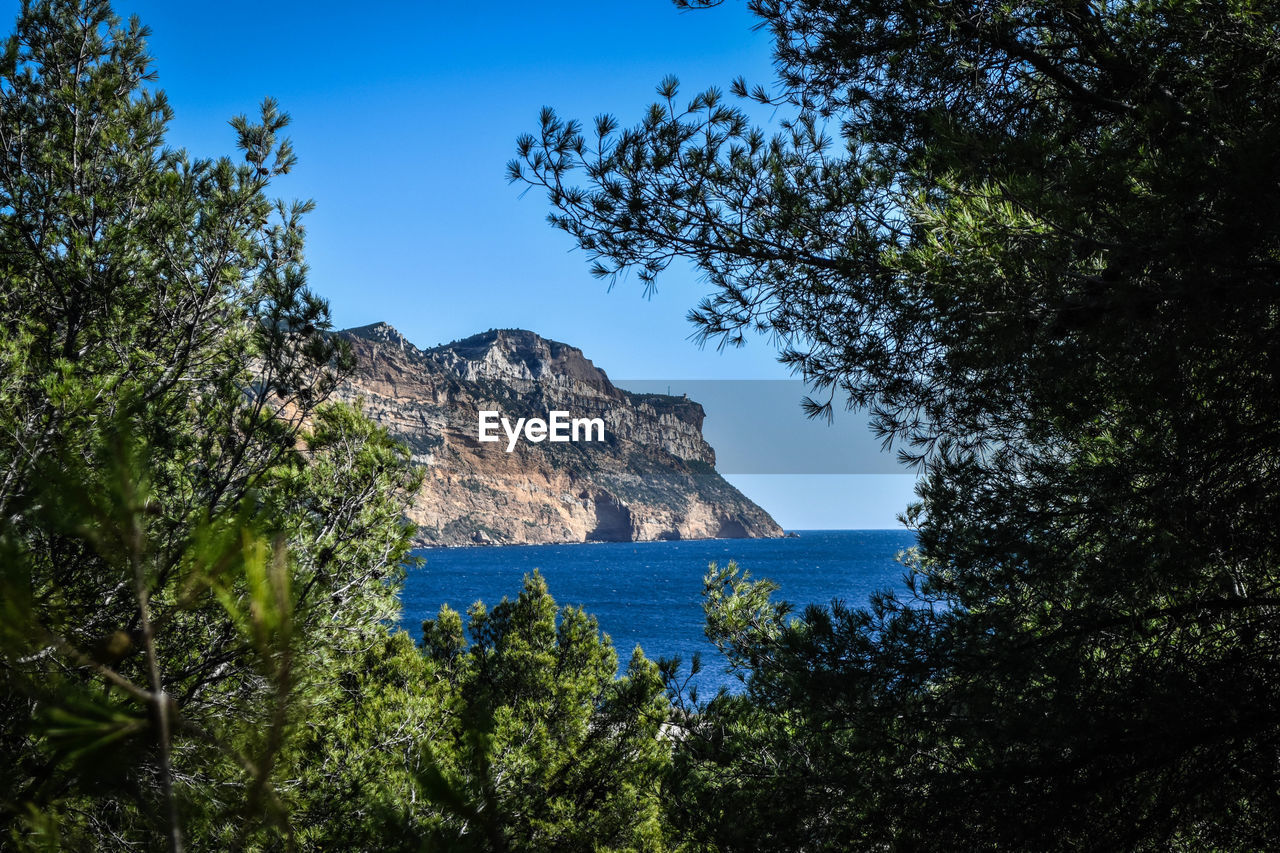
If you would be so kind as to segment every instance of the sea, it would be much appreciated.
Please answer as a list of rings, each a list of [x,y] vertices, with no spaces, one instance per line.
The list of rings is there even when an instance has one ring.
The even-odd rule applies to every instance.
[[[492,607],[504,598],[518,596],[524,575],[540,570],[557,604],[580,606],[599,621],[600,630],[611,638],[623,667],[637,644],[650,659],[678,657],[685,661],[681,673],[687,675],[692,654],[701,653],[702,670],[689,684],[708,697],[718,689],[739,690],[742,684],[704,634],[703,580],[709,564],[735,562],[755,578],[768,578],[780,587],[774,598],[792,603],[797,612],[810,604],[828,604],[837,599],[852,607],[865,604],[876,590],[903,588],[905,570],[897,556],[915,544],[915,533],[905,530],[803,530],[789,538],[433,548],[414,552],[426,561],[423,567],[410,570],[402,592],[402,628],[420,639],[422,620],[434,617],[444,603],[463,613],[477,599]]]

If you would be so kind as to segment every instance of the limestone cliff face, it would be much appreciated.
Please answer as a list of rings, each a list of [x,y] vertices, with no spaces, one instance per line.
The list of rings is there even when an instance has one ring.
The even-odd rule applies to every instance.
[[[544,543],[781,536],[783,532],[770,516],[715,473],[715,452],[701,435],[704,412],[697,402],[671,396],[632,394],[616,387],[578,349],[523,330],[494,330],[426,351],[415,347],[389,325],[381,323],[342,331],[358,361],[356,371],[337,393],[341,399],[362,399],[367,413],[410,447],[415,462],[425,468],[424,484],[409,512],[421,545]],[[510,453],[504,433],[500,442],[479,442],[478,413],[482,410],[500,411],[513,425],[518,418],[547,418],[550,411],[568,411],[573,418],[601,418],[605,425],[605,441],[531,442],[521,439]]]

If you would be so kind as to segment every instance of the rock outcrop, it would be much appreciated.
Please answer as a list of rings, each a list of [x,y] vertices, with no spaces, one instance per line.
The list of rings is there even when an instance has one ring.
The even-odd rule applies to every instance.
[[[424,483],[408,515],[418,526],[419,545],[455,545],[771,537],[783,535],[776,521],[715,472],[715,452],[702,436],[703,407],[687,398],[627,392],[618,388],[576,348],[521,330],[495,330],[431,349],[419,349],[385,323],[341,331],[350,344],[358,366],[336,395],[347,400],[362,399],[365,412],[409,446],[414,462],[424,467]],[[534,442],[521,439],[509,453],[504,432],[500,442],[479,442],[478,412],[498,411],[513,424],[520,418],[547,418],[550,411],[566,411],[574,418],[601,418],[605,425],[604,441]]]

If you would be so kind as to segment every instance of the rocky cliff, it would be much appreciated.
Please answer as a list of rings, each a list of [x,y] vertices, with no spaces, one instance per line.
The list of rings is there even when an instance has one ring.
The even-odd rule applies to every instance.
[[[357,369],[338,391],[339,399],[362,399],[365,411],[410,447],[415,462],[425,468],[424,483],[410,511],[421,545],[444,545],[767,537],[783,534],[773,519],[715,472],[715,452],[702,437],[703,407],[685,398],[627,392],[614,386],[578,349],[523,330],[496,330],[423,351],[410,343],[391,326],[382,323],[342,331],[356,357]],[[500,442],[480,442],[478,419],[481,410],[498,411],[513,424],[520,418],[547,418],[550,411],[566,411],[574,418],[600,418],[605,426],[603,441],[534,442],[521,439],[510,453],[506,434],[499,427]]]

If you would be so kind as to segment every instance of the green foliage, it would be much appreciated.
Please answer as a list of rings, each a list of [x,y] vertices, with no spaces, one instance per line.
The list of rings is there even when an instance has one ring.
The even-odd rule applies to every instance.
[[[423,647],[435,677],[448,686],[448,724],[443,736],[427,742],[417,778],[425,794],[442,816],[428,837],[433,850],[651,850],[664,849],[657,788],[669,759],[669,744],[658,737],[667,709],[663,683],[656,666],[636,650],[621,677],[615,677],[618,661],[608,637],[600,637],[595,620],[573,606],[557,610],[541,576],[534,572],[515,601],[505,600],[489,612],[479,602],[469,610],[467,628],[473,643],[465,647],[460,615],[446,607],[423,625]]]
[[[1279,758],[1280,640],[1275,621],[1280,490],[1276,482],[1280,221],[1278,96],[1270,71],[1280,59],[1275,4],[1211,0],[1109,4],[755,1],[750,6],[774,36],[779,83],[772,92],[736,81],[733,94],[790,110],[780,133],[771,138],[714,89],[680,104],[675,79],[633,129],[602,116],[591,135],[547,109],[537,133],[520,138],[510,176],[548,189],[553,224],[571,233],[605,278],[633,269],[647,285],[677,257],[693,262],[713,289],[691,316],[705,337],[739,344],[753,328],[778,336],[784,357],[815,389],[814,415],[840,397],[869,410],[877,432],[922,470],[911,593],[878,599],[868,611],[812,610],[785,626],[759,600],[760,586],[712,599],[712,629],[729,638],[750,673],[748,698],[712,702],[687,742],[683,824],[728,848],[753,848],[760,837],[807,849],[890,846],[948,849],[1267,849],[1280,838],[1274,769]],[[764,780],[786,795],[737,798],[736,790],[760,791]]]
[[[243,159],[195,160],[163,146],[170,111],[163,95],[144,88],[152,76],[141,25],[120,23],[103,0],[26,3],[0,62],[0,550],[0,764],[0,835],[6,844],[91,849],[200,845],[230,849],[295,841],[288,805],[278,787],[285,746],[307,714],[323,713],[329,670],[343,657],[383,637],[408,546],[402,511],[414,484],[406,453],[350,406],[323,404],[349,360],[330,336],[327,304],[306,289],[301,218],[311,205],[271,201],[268,182],[293,167],[292,149],[280,136],[289,119],[267,100],[256,123],[241,117],[231,122]]]
[[[316,695],[321,713],[311,714],[286,751],[279,794],[287,802],[298,843],[318,849],[369,850],[666,850],[659,791],[670,764],[670,742],[659,735],[669,711],[659,670],[637,651],[620,678],[611,642],[579,608],[557,608],[540,575],[533,574],[515,601],[504,600],[490,612],[477,602],[466,620],[447,606],[424,624],[420,648],[402,632],[378,638],[331,670],[332,681]]]
[[[282,757],[280,795],[288,804],[299,847],[324,850],[420,851],[423,838],[440,820],[425,798],[415,774],[422,763],[423,745],[444,738],[449,697],[447,684],[433,677],[429,664],[404,631],[376,636],[365,648],[339,661],[329,671],[329,682],[318,688],[313,705]]]

